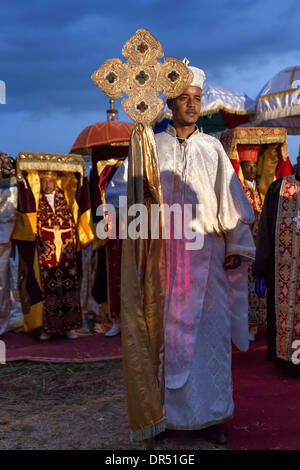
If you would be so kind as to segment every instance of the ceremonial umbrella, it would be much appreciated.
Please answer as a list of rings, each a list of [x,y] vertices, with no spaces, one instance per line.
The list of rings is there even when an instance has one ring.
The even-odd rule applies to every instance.
[[[257,97],[255,121],[251,124],[255,126],[278,127],[285,127],[288,134],[295,135],[300,134],[300,66],[295,66],[284,69],[267,82]]]
[[[197,123],[198,127],[202,129],[204,133],[214,133],[228,129],[234,128],[243,124],[248,123],[255,112],[255,101],[244,93],[236,89],[227,86],[204,83],[202,94],[202,101],[200,117]],[[164,130],[172,118],[172,114],[166,104],[163,112],[156,122],[154,130],[156,133]]]
[[[71,153],[75,153],[83,155],[91,155],[93,148],[101,146],[101,147],[106,146],[116,147],[129,145],[130,135],[134,124],[128,122],[112,121],[107,121],[105,122],[98,122],[89,126],[82,130],[82,131],[76,139],[71,149]],[[115,150],[111,148],[111,157]]]
[[[121,162],[127,157],[129,145],[130,135],[133,128],[133,124],[128,122],[120,122],[118,119],[118,112],[114,107],[114,100],[110,99],[110,109],[107,110],[107,121],[95,123],[83,129],[73,144],[70,152],[83,155],[90,155],[92,158],[92,170],[90,175],[91,183],[91,191],[92,209],[95,210],[101,202],[101,197],[100,188],[106,189],[107,184]]]
[[[107,110],[107,121],[101,122],[97,122],[84,128],[78,136],[72,146],[70,153],[74,153],[83,155],[87,166],[92,170],[91,177],[92,185],[95,189],[91,191],[92,201],[92,207],[98,207],[100,200],[100,194],[98,188],[98,177],[103,170],[107,167],[106,172],[110,169],[117,168],[117,163],[127,158],[130,136],[134,124],[127,122],[120,122],[118,119],[118,112],[114,107],[114,100],[110,99],[110,109]],[[92,158],[92,166],[90,163]]]
[[[250,121],[250,117],[255,113],[255,101],[253,100],[243,92],[231,87],[220,85],[214,85],[209,83],[205,83],[203,88],[201,114],[198,124],[202,127],[204,132],[209,133],[221,131],[227,129],[231,129],[246,123]]]

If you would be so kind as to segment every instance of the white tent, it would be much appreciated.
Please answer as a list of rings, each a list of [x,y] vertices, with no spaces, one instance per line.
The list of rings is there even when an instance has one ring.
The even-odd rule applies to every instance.
[[[245,115],[254,112],[255,108],[255,101],[243,92],[238,90],[237,89],[222,85],[215,85],[205,82],[203,89],[202,98],[201,115],[213,114],[221,110],[225,111],[228,113]]]
[[[300,134],[300,66],[292,66],[281,71],[270,80],[262,89],[257,98],[255,119],[252,123],[253,126],[276,127],[285,127],[288,134]]]
[[[220,131],[240,125],[250,121],[250,116],[254,116],[255,110],[255,101],[243,92],[227,86],[221,85],[215,85],[205,82],[202,92],[202,98],[200,118],[198,125],[203,128],[204,132],[210,133]],[[166,103],[163,110],[156,122],[156,128],[163,129],[172,118],[172,114]]]

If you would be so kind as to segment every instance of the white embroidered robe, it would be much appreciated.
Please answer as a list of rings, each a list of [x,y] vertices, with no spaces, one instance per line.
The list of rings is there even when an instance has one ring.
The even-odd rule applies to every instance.
[[[229,254],[240,254],[244,262],[254,260],[255,248],[250,226],[254,219],[252,208],[219,141],[213,137],[195,132],[181,145],[176,137],[174,129],[169,126],[168,131],[155,135],[159,162],[164,205],[179,204],[183,211],[186,204],[200,205],[203,224],[195,228],[203,237],[203,247],[199,249],[186,249],[192,241],[185,236],[181,239],[167,238],[167,287],[164,316],[165,332],[165,403],[167,427],[179,429],[197,429],[229,419],[233,413],[231,363],[231,338],[241,350],[248,350],[248,268],[246,263],[234,270],[225,270],[222,265]],[[126,194],[126,161],[115,175],[106,193],[106,202],[117,205],[117,197]]]

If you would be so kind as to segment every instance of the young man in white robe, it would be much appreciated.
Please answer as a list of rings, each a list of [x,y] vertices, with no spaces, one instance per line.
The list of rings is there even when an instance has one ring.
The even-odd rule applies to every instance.
[[[171,429],[191,430],[207,428],[206,436],[217,443],[224,444],[226,439],[219,424],[232,418],[234,406],[232,396],[231,351],[231,338],[240,350],[247,350],[249,345],[248,332],[248,294],[247,263],[255,258],[255,248],[250,227],[254,219],[252,208],[219,141],[211,136],[200,133],[196,125],[200,114],[202,87],[205,76],[203,71],[194,67],[190,67],[194,74],[194,82],[178,97],[167,102],[173,114],[173,126],[169,125],[165,132],[155,134],[164,204],[170,207],[177,203],[182,211],[181,222],[189,204],[199,208],[200,216],[193,228],[197,243],[192,244],[186,233],[179,239],[172,235],[166,240],[167,256],[167,286],[164,315],[165,377],[165,427]],[[118,197],[126,194],[127,166],[126,160],[116,173],[106,192],[106,202],[116,206]],[[161,422],[153,426],[153,436],[162,430]]]

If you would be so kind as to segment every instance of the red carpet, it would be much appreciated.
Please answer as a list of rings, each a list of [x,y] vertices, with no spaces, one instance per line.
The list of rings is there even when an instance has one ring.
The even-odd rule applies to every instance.
[[[50,341],[40,342],[38,334],[34,333],[29,334],[15,333],[7,333],[0,338],[6,343],[6,361],[9,362],[23,360],[35,362],[64,363],[82,363],[103,361],[121,358],[121,340],[120,335],[113,337],[105,337],[104,333],[80,335],[79,339],[73,340],[67,339],[63,337],[53,337]]]
[[[300,377],[294,377],[284,372],[280,367],[265,359],[266,353],[265,337],[261,334],[255,342],[251,344],[250,350],[245,353],[234,350],[233,355],[233,379],[235,410],[234,419],[227,425],[229,449],[269,450],[273,449],[300,450]]]
[[[300,449],[300,378],[288,375],[278,366],[265,359],[266,352],[265,337],[261,333],[256,341],[252,343],[248,352],[233,351],[233,379],[235,408],[234,419],[227,424],[228,438],[228,448],[233,449],[265,450],[270,449]],[[0,338],[6,342],[7,361],[27,360],[37,362],[66,363],[81,363],[102,361],[121,358],[121,335],[107,338],[103,333],[92,335],[82,335],[78,340],[70,340],[58,337],[42,343],[36,334],[25,334],[9,333]]]

